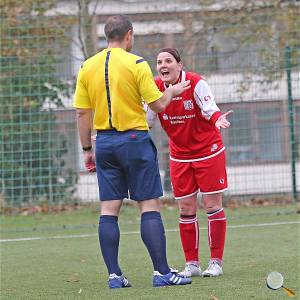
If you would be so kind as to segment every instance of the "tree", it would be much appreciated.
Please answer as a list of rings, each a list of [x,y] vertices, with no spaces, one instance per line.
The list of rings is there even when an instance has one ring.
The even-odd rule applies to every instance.
[[[96,49],[94,48],[92,36],[92,21],[95,16],[98,5],[104,1],[98,0],[77,0],[78,14],[77,13],[78,27],[78,35],[79,45],[84,59],[86,59],[93,55]],[[88,11],[90,7],[91,12]]]
[[[237,53],[241,53],[240,59],[235,59],[240,67],[264,75],[269,80],[274,80],[278,70],[284,70],[284,51],[286,46],[290,46],[292,50],[292,66],[299,65],[300,31],[300,22],[299,13],[300,5],[299,1],[273,0],[265,0],[261,1],[249,0],[228,1],[212,0],[199,0],[200,11],[191,12],[185,24],[186,32],[190,32],[185,37],[185,47],[184,52],[190,54],[189,65],[196,68],[195,56],[190,53],[191,49],[197,49],[197,46],[202,45],[202,50],[205,56],[209,56],[212,58],[203,67],[214,71],[218,71],[218,56],[222,55],[229,59]],[[191,33],[190,28],[189,20],[195,20],[200,23],[197,30]],[[257,63],[254,70],[250,70],[254,63],[254,56]]]
[[[72,197],[77,177],[72,169],[66,166],[64,156],[68,151],[66,136],[57,130],[55,109],[63,107],[62,97],[69,97],[69,85],[58,77],[56,67],[57,61],[55,45],[61,45],[66,42],[65,36],[62,28],[55,26],[57,19],[44,16],[45,12],[52,7],[56,1],[50,0],[21,0],[11,1],[5,0],[0,3],[1,17],[1,74],[0,97],[1,105],[0,109],[1,163],[0,171],[1,191],[6,201],[16,203],[40,201],[47,201],[54,203]]]

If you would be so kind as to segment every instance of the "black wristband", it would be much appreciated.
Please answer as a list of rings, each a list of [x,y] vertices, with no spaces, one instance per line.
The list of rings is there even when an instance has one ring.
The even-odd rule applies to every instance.
[[[84,152],[87,151],[91,151],[92,150],[92,146],[87,146],[89,147],[82,147],[82,149]]]

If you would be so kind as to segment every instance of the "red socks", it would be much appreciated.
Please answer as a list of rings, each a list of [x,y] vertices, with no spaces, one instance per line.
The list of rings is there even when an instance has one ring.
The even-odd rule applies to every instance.
[[[179,222],[180,235],[181,239],[182,246],[185,256],[186,262],[193,263],[199,265],[199,227],[196,215],[187,216],[185,215],[180,215]],[[215,260],[222,263],[225,242],[226,230],[226,218],[225,213],[223,208],[211,213],[207,213],[208,221],[208,240],[210,248],[210,256],[211,260]]]
[[[211,260],[216,260],[222,263],[225,242],[226,228],[226,218],[225,213],[223,208],[211,213],[207,213],[208,219],[208,238],[211,254]]]
[[[183,249],[185,256],[186,262],[192,263],[199,264],[199,256],[198,252],[199,242],[199,227],[196,215],[187,216],[185,215],[180,215],[179,221],[179,225],[181,241]]]

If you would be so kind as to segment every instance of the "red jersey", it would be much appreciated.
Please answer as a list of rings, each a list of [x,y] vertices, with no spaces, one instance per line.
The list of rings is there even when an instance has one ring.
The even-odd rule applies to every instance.
[[[221,114],[220,110],[216,104],[212,93],[208,85],[201,76],[195,73],[181,71],[180,81],[190,80],[191,88],[182,93],[180,96],[174,97],[170,103],[164,111],[157,114],[148,107],[147,116],[149,126],[151,126],[157,115],[163,128],[169,137],[170,159],[183,162],[203,160],[217,155],[222,152],[225,148],[222,142],[222,138],[219,130],[215,127],[215,123]],[[165,84],[160,78],[156,78],[156,84],[162,93],[166,88]]]

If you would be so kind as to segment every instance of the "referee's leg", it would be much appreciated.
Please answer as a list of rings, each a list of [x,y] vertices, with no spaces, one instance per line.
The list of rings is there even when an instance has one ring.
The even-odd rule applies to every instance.
[[[159,199],[152,199],[150,200],[139,201],[138,203],[141,213],[141,223],[140,227],[142,239],[148,251],[152,261],[154,270],[164,275],[169,273],[170,269],[167,262],[166,251],[166,241],[165,232],[163,224],[160,213],[160,206]]]
[[[118,223],[118,218],[121,206],[122,206],[122,200],[111,200],[107,201],[101,201],[101,215],[99,220],[98,233],[100,246],[103,258],[107,268],[109,274],[116,274],[117,276],[121,276],[122,272],[118,262],[118,254],[120,237],[120,233]]]

